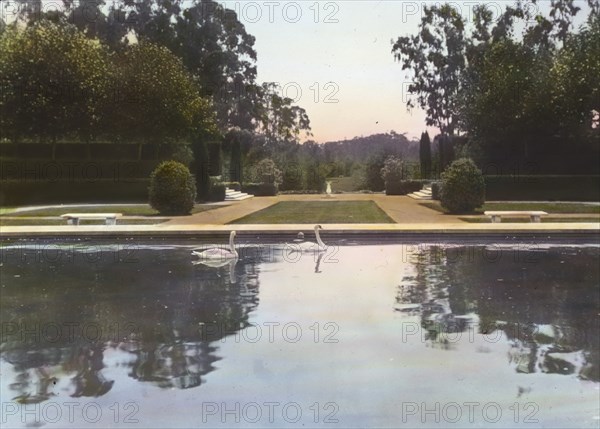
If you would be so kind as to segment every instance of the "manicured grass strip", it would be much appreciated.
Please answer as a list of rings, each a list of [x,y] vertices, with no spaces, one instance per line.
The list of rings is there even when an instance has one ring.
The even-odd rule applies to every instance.
[[[541,220],[542,223],[564,223],[568,222],[581,223],[600,223],[600,217],[542,217]],[[459,219],[469,223],[491,223],[491,220],[487,217],[459,217]],[[502,223],[530,223],[530,219],[521,217],[515,218],[506,218],[502,217]]]
[[[600,205],[581,204],[573,203],[485,203],[482,210],[512,210],[523,211],[540,210],[548,212],[550,214],[600,214]]]
[[[16,218],[4,219],[0,218],[0,226],[44,226],[67,225],[66,221],[63,219],[38,219],[32,218],[14,219]],[[129,219],[125,220],[121,219],[117,220],[117,225],[150,225],[159,224],[167,221],[163,219],[155,219],[149,218],[147,219]],[[104,225],[104,223],[100,220],[80,220],[80,225]]]
[[[6,214],[8,214],[14,211],[15,208],[13,207],[0,207],[0,216]]]
[[[446,214],[449,212],[444,208],[442,207],[439,201],[427,201],[423,202],[419,202],[420,205],[428,208],[442,213]],[[468,213],[475,215],[479,214],[483,214],[483,210],[481,209],[477,209],[472,213]]]
[[[550,214],[600,214],[600,205],[569,203],[548,203],[544,202],[524,203],[519,202],[511,203],[500,203],[485,203],[483,207],[476,210],[474,214],[483,214],[483,212],[488,210],[501,211],[524,211],[539,210],[548,212]],[[439,201],[420,202],[420,204],[431,209],[444,213],[448,212],[441,206]]]
[[[284,201],[231,222],[235,224],[284,224],[351,223],[395,223],[374,201]]]
[[[78,206],[56,207],[33,210],[22,211],[14,213],[2,213],[11,217],[36,217],[59,216],[66,213],[121,213],[126,216],[159,216],[158,212],[145,203],[140,205],[108,206]],[[224,205],[210,205],[198,204],[193,208],[192,213],[197,213],[221,207]]]

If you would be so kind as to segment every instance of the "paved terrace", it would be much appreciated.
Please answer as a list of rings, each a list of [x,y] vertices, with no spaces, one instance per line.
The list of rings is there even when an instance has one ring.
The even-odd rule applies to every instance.
[[[298,224],[256,225],[244,224],[228,225],[228,223],[281,201],[329,201],[370,200],[375,201],[397,224],[324,224],[324,230],[333,235],[359,235],[384,234],[392,236],[429,235],[445,234],[463,236],[471,234],[500,236],[514,234],[541,237],[545,234],[571,235],[580,238],[599,241],[600,233],[600,222],[585,223],[557,222],[531,223],[468,223],[461,220],[456,216],[446,215],[422,206],[417,201],[405,196],[386,196],[382,194],[335,194],[330,197],[322,195],[282,195],[274,197],[257,197],[188,216],[173,218],[166,222],[153,225],[90,225],[6,226],[0,227],[0,236],[7,238],[59,237],[63,236],[84,237],[170,237],[222,235],[231,230],[277,235],[286,234],[294,234],[299,231],[311,232],[314,223]]]

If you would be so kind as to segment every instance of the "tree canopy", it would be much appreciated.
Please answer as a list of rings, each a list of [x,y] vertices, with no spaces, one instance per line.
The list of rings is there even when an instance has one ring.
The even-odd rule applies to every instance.
[[[22,29],[12,25],[0,38],[0,73],[2,77],[3,95],[0,106],[2,110],[0,125],[4,135],[14,140],[21,138],[55,140],[59,138],[79,139],[86,141],[99,137],[110,136],[122,141],[171,142],[199,133],[215,133],[214,118],[210,101],[201,97],[198,84],[179,59],[164,47],[145,42],[123,47],[118,53],[112,52],[101,41],[87,37],[73,25],[49,20],[40,20]]]
[[[156,142],[175,142],[193,134],[216,132],[214,127],[212,107],[209,101],[201,97],[197,83],[184,67],[180,59],[173,55],[168,49],[149,42],[143,42],[125,48],[116,58],[116,78],[117,86],[114,91],[118,98],[115,108],[116,116],[115,121],[118,135],[130,140],[137,140]]]
[[[460,76],[466,65],[465,54],[466,43],[465,38],[465,22],[458,12],[451,6],[447,4],[440,6],[424,6],[419,33],[414,36],[399,37],[395,43],[392,50],[397,60],[402,63],[402,68],[411,72],[412,80],[408,88],[409,93],[413,94],[415,98],[409,98],[407,104],[409,108],[419,106],[427,112],[426,125],[436,126],[444,133],[453,135],[457,126],[457,109],[455,97],[460,88]]]
[[[215,106],[219,124],[223,130],[235,126],[252,130],[256,113],[254,107],[256,101],[256,53],[254,49],[255,38],[246,32],[244,25],[238,20],[235,12],[212,0],[203,0],[192,2],[181,0],[160,1],[154,0],[142,0],[131,4],[128,8],[128,29],[133,31],[137,37],[165,46],[182,59],[183,63],[191,73],[198,77],[202,95],[211,97]]]
[[[1,109],[0,126],[6,136],[16,139],[23,137],[56,139],[67,136],[74,136],[86,140],[101,132],[104,125],[103,114],[109,103],[109,86],[112,74],[109,52],[100,42],[87,38],[74,27],[43,20],[21,30],[12,25],[0,36],[0,75],[2,80],[3,96],[0,102]]]
[[[551,0],[548,15],[532,14],[532,8],[519,0],[514,6],[507,6],[500,17],[494,21],[492,12],[484,4],[473,7],[473,22],[468,24],[450,4],[426,6],[417,35],[399,37],[392,47],[392,52],[410,78],[408,107],[418,106],[426,110],[426,124],[438,127],[444,137],[437,140],[454,144],[453,136],[462,133],[467,137],[460,153],[471,156],[478,153],[481,162],[505,164],[509,162],[525,165],[535,165],[536,172],[594,171],[593,161],[598,155],[598,128],[597,124],[599,92],[599,4],[597,0],[588,0],[588,18],[586,24],[574,32],[573,22],[580,9],[573,0]]]
[[[292,141],[297,142],[302,131],[303,131],[310,137],[310,121],[304,109],[298,106],[293,105],[293,99],[279,95],[276,83],[263,83],[260,93],[261,99],[259,122],[260,120],[260,128],[269,142],[280,141]]]

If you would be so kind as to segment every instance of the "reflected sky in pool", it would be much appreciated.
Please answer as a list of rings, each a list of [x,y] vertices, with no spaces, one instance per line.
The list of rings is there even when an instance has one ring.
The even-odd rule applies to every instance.
[[[247,247],[238,261],[218,268],[192,263],[189,246],[49,242],[44,245],[18,242],[2,246],[1,306],[2,316],[1,371],[2,427],[36,426],[53,427],[269,427],[599,427],[599,248],[595,246],[544,246],[388,244],[333,247],[319,258],[313,254],[291,254],[281,247]]]

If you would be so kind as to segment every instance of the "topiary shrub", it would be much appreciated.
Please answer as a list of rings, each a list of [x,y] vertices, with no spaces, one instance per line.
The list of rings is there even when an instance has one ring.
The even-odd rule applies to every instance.
[[[452,213],[461,213],[472,212],[477,208],[483,205],[485,201],[485,183],[483,175],[472,160],[468,158],[462,158],[451,163],[442,175],[442,187],[440,195],[441,205]]]
[[[187,167],[180,163],[175,161],[165,161],[160,164],[152,173],[150,177],[149,196],[149,205],[164,215],[184,215],[189,214],[193,207],[195,202],[196,191],[195,180]]]

